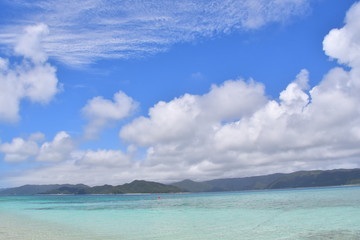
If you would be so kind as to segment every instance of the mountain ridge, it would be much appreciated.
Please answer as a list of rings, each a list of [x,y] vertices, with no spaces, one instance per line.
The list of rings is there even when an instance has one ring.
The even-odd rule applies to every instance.
[[[19,195],[56,194],[70,194],[74,195],[95,194],[118,194],[141,193],[177,193],[185,191],[175,186],[160,183],[141,180],[134,180],[133,182],[115,186],[110,185],[96,186],[92,187],[82,184],[64,184],[42,185],[24,185],[19,187],[6,189],[2,191],[0,191],[0,195]]]
[[[288,188],[321,187],[329,186],[352,185],[360,185],[360,168],[353,169],[314,170],[308,171],[299,171],[291,173],[277,173],[266,175],[238,178],[231,178],[215,179],[206,181],[198,182],[188,179],[178,182],[167,184],[142,180],[134,180],[133,182],[115,186],[109,185],[96,186],[92,187],[82,184],[60,184],[38,185],[24,185],[19,187],[0,190],[0,195],[25,195],[48,194],[73,194],[77,195],[86,194],[126,194],[147,193],[151,194],[160,193],[202,192],[242,191],[251,190],[279,189]]]
[[[208,192],[231,191],[259,190],[272,189],[294,188],[311,187],[334,186],[360,184],[360,168],[355,169],[344,169],[322,170],[299,171],[291,173],[278,173],[266,175],[238,178],[232,178],[216,179],[199,182],[188,180],[173,183],[171,184],[190,192]]]

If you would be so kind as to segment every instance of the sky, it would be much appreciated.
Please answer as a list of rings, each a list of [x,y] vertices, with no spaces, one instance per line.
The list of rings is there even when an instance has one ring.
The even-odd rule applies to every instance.
[[[188,179],[199,181],[219,178],[242,177],[303,170],[346,168],[360,168],[360,2],[352,0],[183,0],[179,1],[91,0],[77,1],[33,0],[2,0],[0,4],[0,123],[0,188],[27,184],[82,183],[92,185],[121,184],[138,179],[168,183]]]

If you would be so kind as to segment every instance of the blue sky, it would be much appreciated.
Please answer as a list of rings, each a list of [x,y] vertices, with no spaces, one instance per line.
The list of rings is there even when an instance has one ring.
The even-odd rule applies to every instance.
[[[360,17],[360,5],[351,0],[299,0],[277,1],[250,0],[232,1],[123,1],[87,0],[78,4],[71,1],[18,1],[1,1],[0,26],[0,169],[1,187],[21,185],[27,183],[55,183],[118,184],[138,179],[168,182],[190,178],[196,180],[229,177],[237,177],[302,170],[359,167],[360,120],[359,99],[356,91],[360,85],[359,62],[360,29],[357,24]]]

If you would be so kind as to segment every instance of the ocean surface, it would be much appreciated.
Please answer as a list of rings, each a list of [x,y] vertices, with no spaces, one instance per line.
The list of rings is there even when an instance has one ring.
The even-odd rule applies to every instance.
[[[219,193],[178,194],[143,195],[104,195],[68,196],[64,195],[38,196],[0,196],[0,240],[129,240],[214,240],[281,239],[360,239],[360,187],[350,187],[341,187],[283,190],[255,191]]]

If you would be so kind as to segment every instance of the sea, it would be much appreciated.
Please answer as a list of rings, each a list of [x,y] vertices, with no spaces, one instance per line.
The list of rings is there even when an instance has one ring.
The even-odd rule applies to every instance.
[[[47,195],[25,196],[0,196],[0,240],[7,240],[216,240],[279,239],[360,239],[360,186],[348,186],[346,187],[336,187],[255,191],[210,193],[168,194],[132,195]]]

